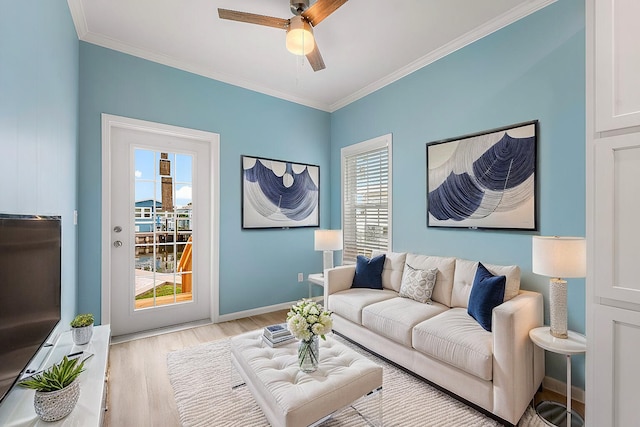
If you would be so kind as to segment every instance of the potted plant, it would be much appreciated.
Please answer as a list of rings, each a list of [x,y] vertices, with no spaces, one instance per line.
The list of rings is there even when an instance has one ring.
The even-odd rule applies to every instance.
[[[74,409],[80,394],[80,386],[77,380],[80,373],[84,371],[84,361],[79,363],[77,359],[69,359],[65,356],[61,362],[52,366],[40,374],[34,375],[28,379],[21,381],[18,385],[28,388],[36,390],[34,398],[34,407],[37,414],[42,420],[50,422],[59,420],[65,417]]]
[[[73,340],[76,345],[80,345],[87,344],[91,339],[93,332],[94,318],[93,314],[88,313],[86,314],[80,314],[75,317],[70,324],[72,328],[72,334]]]

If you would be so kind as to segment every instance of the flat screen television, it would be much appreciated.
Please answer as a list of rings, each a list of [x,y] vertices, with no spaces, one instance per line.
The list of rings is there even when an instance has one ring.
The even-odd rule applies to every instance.
[[[57,216],[47,216],[0,214],[0,403],[16,383],[61,319],[61,218]]]

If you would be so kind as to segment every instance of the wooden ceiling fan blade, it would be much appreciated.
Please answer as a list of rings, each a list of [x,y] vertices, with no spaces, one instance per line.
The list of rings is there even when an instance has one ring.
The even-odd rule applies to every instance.
[[[250,13],[231,10],[218,8],[219,18],[224,19],[260,25],[282,29],[286,29],[289,23],[289,19],[285,19]]]
[[[317,0],[317,2],[303,12],[302,16],[309,21],[310,24],[315,27],[323,20],[345,3],[348,0]]]
[[[326,68],[322,57],[319,51],[317,44],[316,43],[314,49],[310,53],[306,55],[308,61],[314,71],[319,71]]]

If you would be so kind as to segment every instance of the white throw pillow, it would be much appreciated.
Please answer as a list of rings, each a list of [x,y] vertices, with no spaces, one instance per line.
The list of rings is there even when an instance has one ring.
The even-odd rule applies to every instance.
[[[433,268],[425,270],[414,268],[408,264],[405,264],[399,295],[401,297],[409,298],[422,303],[431,303],[431,297],[436,281],[438,268]]]
[[[377,250],[372,250],[372,258],[381,254],[386,254],[385,262],[382,274],[382,282],[383,288],[392,290],[399,292],[407,253],[388,252]]]
[[[452,295],[451,306],[467,308],[470,295],[478,265],[478,261],[473,261],[461,259],[457,259],[455,269],[454,283]],[[517,265],[503,266],[485,263],[482,263],[490,273],[497,276],[503,275],[506,276],[506,284],[504,296],[504,302],[518,295],[520,287],[520,269]]]

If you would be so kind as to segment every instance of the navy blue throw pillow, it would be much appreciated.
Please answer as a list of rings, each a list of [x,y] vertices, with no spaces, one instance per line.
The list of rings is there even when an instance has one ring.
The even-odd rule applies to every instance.
[[[369,259],[363,255],[358,255],[356,261],[356,266],[354,278],[352,284],[352,288],[362,288],[383,289],[382,282],[382,273],[386,257],[385,253]]]
[[[479,263],[477,269],[471,291],[468,304],[468,314],[474,318],[485,330],[491,331],[492,325],[492,310],[503,302],[506,283],[506,278],[504,275],[500,276],[495,276],[490,272],[486,268],[482,263]]]

